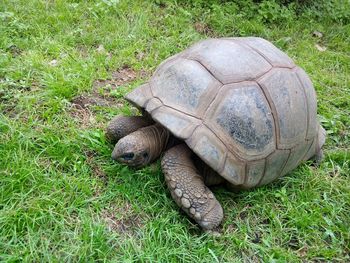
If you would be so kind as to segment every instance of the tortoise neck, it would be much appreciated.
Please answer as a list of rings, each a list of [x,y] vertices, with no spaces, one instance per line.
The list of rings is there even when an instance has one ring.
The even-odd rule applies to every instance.
[[[152,161],[158,158],[160,155],[166,148],[167,147],[170,135],[169,131],[160,125],[159,124],[155,124],[144,128],[142,129],[141,130],[144,135],[143,137],[147,144],[149,148],[150,161],[151,160]]]

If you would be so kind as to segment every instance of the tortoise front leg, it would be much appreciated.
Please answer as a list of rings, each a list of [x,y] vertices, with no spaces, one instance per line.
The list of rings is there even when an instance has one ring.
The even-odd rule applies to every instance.
[[[143,127],[145,127],[153,124],[154,122],[150,119],[144,116],[127,116],[119,115],[115,117],[109,122],[109,123],[106,130],[106,135],[107,139],[113,143],[115,143],[127,135]]]
[[[171,194],[176,203],[193,219],[205,230],[211,230],[217,227],[221,222],[223,218],[223,209],[209,188],[204,184],[203,177],[198,172],[191,158],[192,153],[188,147],[184,144],[181,144],[169,149],[165,154],[162,160],[161,164],[165,179]]]

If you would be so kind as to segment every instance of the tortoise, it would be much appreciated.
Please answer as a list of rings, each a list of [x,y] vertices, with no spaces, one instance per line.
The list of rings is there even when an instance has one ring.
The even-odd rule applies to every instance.
[[[196,43],[187,49],[165,60],[157,69],[149,81],[127,94],[126,99],[143,111],[143,116],[118,116],[110,122],[106,134],[110,140],[117,142],[112,154],[113,159],[134,167],[142,167],[157,159],[164,152],[161,164],[167,186],[176,203],[205,230],[213,230],[219,226],[223,218],[223,209],[208,186],[225,183],[236,189],[248,189],[265,185],[290,172],[302,162],[313,158],[319,161],[322,159],[322,146],[326,140],[325,131],[320,125],[317,119],[317,104],[315,90],[307,74],[284,53],[267,40],[255,37],[207,39]]]

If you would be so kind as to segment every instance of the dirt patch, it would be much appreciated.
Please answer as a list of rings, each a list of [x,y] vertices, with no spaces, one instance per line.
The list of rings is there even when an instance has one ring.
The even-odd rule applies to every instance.
[[[92,91],[90,93],[86,93],[79,95],[75,97],[71,100],[71,106],[70,113],[79,123],[83,128],[96,127],[97,122],[94,116],[94,112],[100,110],[95,107],[110,107],[119,108],[123,107],[125,102],[123,98],[123,91],[121,97],[122,98],[117,98],[111,94],[120,88],[120,87],[129,83],[139,78],[144,78],[149,75],[147,75],[146,71],[142,71],[138,72],[129,67],[125,66],[112,74],[112,78],[107,80],[96,80],[93,85]]]
[[[247,211],[243,211],[239,213],[238,216],[241,220],[245,220],[248,216],[248,212]]]
[[[145,58],[146,54],[144,52],[140,51],[137,51],[134,53],[137,60],[140,61],[141,61]]]
[[[201,22],[197,22],[194,24],[194,28],[198,33],[207,35],[208,36],[213,36],[215,35],[213,30],[208,24]]]
[[[113,102],[112,98],[104,98],[103,96],[95,95],[97,94],[93,94],[91,95],[80,95],[74,98],[73,98],[72,102],[75,106],[76,105],[81,108],[86,109],[90,107],[91,106],[112,106],[112,102]]]
[[[240,252],[242,260],[242,262],[256,263],[260,263],[262,262],[261,258],[260,258],[256,255],[255,255],[253,251],[249,250],[242,250],[244,251]]]
[[[251,242],[255,244],[257,244],[262,243],[261,237],[262,239],[262,234],[258,232],[255,232],[251,238]]]
[[[304,247],[306,246],[303,247],[296,251],[297,255],[302,258],[302,259],[306,257],[308,253],[308,247]]]
[[[88,108],[92,106],[111,107],[122,106],[122,105],[117,98],[113,97],[111,93],[122,86],[127,84],[139,78],[143,78],[147,75],[146,71],[142,71],[138,72],[128,67],[124,67],[119,70],[112,73],[112,79],[102,80],[97,80],[94,82],[92,92],[88,94],[84,94],[74,97],[71,102],[79,107],[84,109]]]
[[[144,78],[150,75],[146,72],[147,71],[142,70],[138,72],[131,68],[127,66],[123,66],[122,68],[112,73],[112,79],[102,80],[96,80],[94,83],[93,87],[94,91],[97,91],[100,87],[110,86],[111,89],[115,89],[119,87],[127,84],[137,79],[138,78]]]
[[[101,167],[96,161],[95,156],[96,158],[96,152],[88,150],[85,153],[87,165],[88,164],[92,170],[93,174],[100,179],[104,184],[105,186],[108,182],[108,178],[106,174]]]
[[[14,45],[10,45],[6,50],[7,51],[14,57],[18,56],[22,54],[23,50],[18,47],[19,46]]]
[[[74,103],[74,99],[72,102],[72,105],[69,111],[70,115],[76,120],[77,120],[81,128],[85,128],[92,127],[96,124],[96,121],[92,113],[89,109],[89,108],[82,106],[84,105]]]
[[[247,219],[249,215],[248,211],[249,211],[251,207],[249,206],[251,205],[247,205],[240,211],[239,212],[237,216],[237,219],[239,219],[243,221]]]
[[[122,235],[126,235],[130,236],[135,234],[136,230],[142,227],[144,218],[134,212],[132,208],[130,203],[126,202],[123,206],[119,207],[113,207],[109,209],[102,211],[101,216],[107,227],[109,231],[117,232]]]
[[[167,4],[165,2],[161,1],[156,1],[155,3],[159,8],[163,9],[167,7]]]
[[[300,242],[297,236],[292,234],[289,241],[287,241],[287,243],[288,247],[292,249],[293,250],[298,250],[302,249],[300,247]]]
[[[1,110],[4,115],[12,119],[16,118],[18,116],[19,112],[17,110],[15,105],[11,104],[4,104],[1,106],[3,106]],[[0,98],[0,102],[1,104],[1,100]]]
[[[20,114],[20,113],[17,108],[17,107],[19,103],[19,98],[24,94],[31,91],[30,87],[25,85],[22,81],[15,81],[2,78],[0,78],[0,105],[1,105],[0,109],[3,114],[10,118],[18,118]]]
[[[81,127],[83,128],[98,127],[103,128],[104,124],[97,122],[94,112],[99,110],[94,107],[109,107],[120,108],[124,105],[122,100],[115,99],[111,97],[95,94],[85,94],[74,97],[71,102],[71,106],[69,112],[72,117],[77,120]]]

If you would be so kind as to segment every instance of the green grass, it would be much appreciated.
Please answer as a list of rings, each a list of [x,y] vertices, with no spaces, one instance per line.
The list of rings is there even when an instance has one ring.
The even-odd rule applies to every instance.
[[[7,262],[133,261],[142,262],[158,261],[213,262],[255,262],[350,261],[350,146],[350,9],[348,1],[302,1],[298,4],[287,1],[144,1],[103,0],[99,1],[35,1],[5,0],[0,3],[0,260]],[[158,163],[137,171],[111,161],[110,155],[112,146],[106,142],[103,128],[115,114],[132,114],[137,111],[121,99],[124,94],[146,80],[161,61],[204,37],[257,35],[266,38],[289,54],[311,77],[318,95],[318,114],[328,134],[325,150],[325,160],[318,168],[305,163],[283,178],[268,186],[239,193],[233,193],[221,188],[214,189],[224,208],[225,216],[221,236],[215,237],[205,234],[183,214],[172,200],[164,182]],[[76,96],[97,97],[107,103],[86,108],[71,104]],[[115,89],[113,77],[118,70],[120,74],[133,75]],[[323,32],[321,39],[311,34],[315,31]],[[328,48],[323,52],[316,49],[316,44]],[[98,88],[95,80],[101,80]]]

